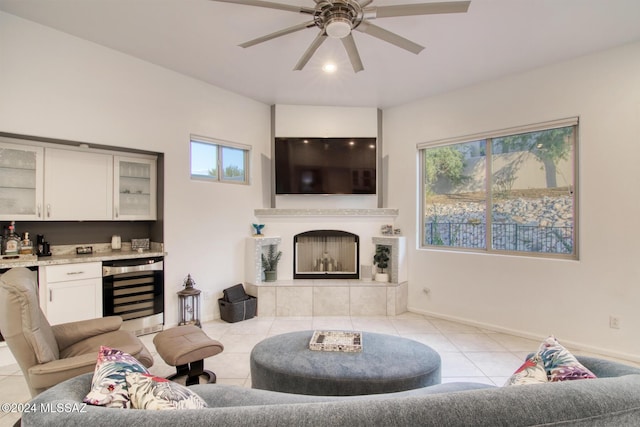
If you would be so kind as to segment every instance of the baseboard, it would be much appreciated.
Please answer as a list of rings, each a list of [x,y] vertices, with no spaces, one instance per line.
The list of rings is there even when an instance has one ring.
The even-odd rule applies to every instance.
[[[452,321],[492,331],[504,333],[524,338],[540,341],[545,339],[548,335],[541,335],[519,330],[507,328],[487,323],[475,321],[470,319],[447,315],[440,313],[423,310],[413,307],[408,307],[408,311],[414,313],[446,320]],[[579,342],[562,339],[562,345],[576,351],[583,351],[609,357],[631,362],[640,363],[640,356],[627,353],[613,351],[606,349],[593,346]]]

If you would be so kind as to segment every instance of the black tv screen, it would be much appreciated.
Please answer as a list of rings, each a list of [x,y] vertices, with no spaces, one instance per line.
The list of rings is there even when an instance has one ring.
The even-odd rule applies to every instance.
[[[292,138],[276,137],[275,142],[275,160],[276,194],[376,194],[376,138]]]

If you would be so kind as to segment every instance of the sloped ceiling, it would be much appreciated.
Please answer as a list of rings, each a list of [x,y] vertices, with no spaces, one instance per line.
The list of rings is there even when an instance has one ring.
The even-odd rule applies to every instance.
[[[472,0],[468,13],[377,19],[375,24],[427,47],[418,56],[359,32],[353,33],[366,70],[355,74],[339,40],[327,39],[303,71],[293,71],[293,67],[316,35],[317,29],[307,29],[245,49],[236,46],[243,42],[309,20],[308,16],[285,11],[203,0],[0,0],[0,10],[99,44],[269,104],[292,104],[377,107],[385,108],[488,80],[631,42],[640,40],[640,0]],[[373,6],[428,2],[428,0],[374,0]],[[270,0],[293,5],[313,7],[314,0]],[[320,68],[327,61],[335,61],[339,70],[333,74],[323,73]]]

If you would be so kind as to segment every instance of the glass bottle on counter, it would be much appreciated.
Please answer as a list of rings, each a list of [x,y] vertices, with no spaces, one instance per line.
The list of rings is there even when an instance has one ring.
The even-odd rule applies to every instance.
[[[21,240],[19,235],[15,231],[15,222],[13,220],[6,231],[6,235],[3,239],[3,249],[2,254],[9,256],[18,255],[20,252],[21,244]]]
[[[29,233],[25,232],[21,243],[20,254],[32,255],[33,251],[33,246],[32,242],[29,237]]]

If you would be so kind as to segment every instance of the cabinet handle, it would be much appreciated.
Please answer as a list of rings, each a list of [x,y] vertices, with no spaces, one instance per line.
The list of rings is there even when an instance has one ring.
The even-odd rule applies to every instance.
[[[49,302],[52,302],[52,297],[53,293],[51,289],[49,291]]]
[[[51,217],[51,205],[49,204],[47,204],[47,217]]]
[[[40,218],[41,216],[41,204],[38,204],[37,207],[37,217]]]
[[[65,273],[68,275],[77,275],[82,274],[85,272],[83,271],[74,271],[76,272],[71,272]]]
[[[118,218],[119,216],[119,210],[117,206],[115,209],[115,217]]]

